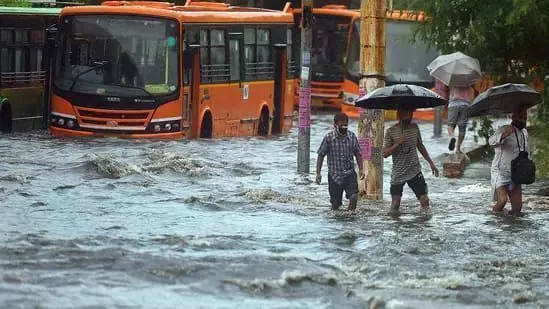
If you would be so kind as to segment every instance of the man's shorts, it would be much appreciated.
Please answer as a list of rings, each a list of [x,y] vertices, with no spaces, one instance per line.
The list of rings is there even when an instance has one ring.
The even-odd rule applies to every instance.
[[[331,175],[328,175],[328,179],[330,199],[333,208],[338,209],[342,204],[342,200],[343,192],[345,191],[347,200],[353,195],[359,192],[358,188],[357,175],[353,170],[353,173],[344,178],[342,185],[336,183],[332,178]]]
[[[458,106],[454,106],[448,107],[448,115],[447,122],[448,126],[454,127],[457,125],[460,131],[460,133],[465,131],[467,127],[468,117],[467,113],[468,107],[469,106],[464,105],[460,105]]]
[[[427,194],[427,185],[425,181],[424,177],[421,172],[413,178],[407,181],[408,186],[412,189],[418,200],[422,196]],[[404,183],[390,186],[390,190],[391,196],[402,196],[403,191]]]

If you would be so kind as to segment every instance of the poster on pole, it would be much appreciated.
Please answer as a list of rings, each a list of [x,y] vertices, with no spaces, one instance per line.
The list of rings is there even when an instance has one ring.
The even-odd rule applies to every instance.
[[[311,119],[310,115],[311,111],[311,88],[300,88],[299,101],[298,127],[299,128],[310,128],[311,124]]]
[[[367,138],[359,138],[359,143],[363,160],[367,160],[367,161],[371,160],[372,154],[372,139],[369,137],[365,137]]]

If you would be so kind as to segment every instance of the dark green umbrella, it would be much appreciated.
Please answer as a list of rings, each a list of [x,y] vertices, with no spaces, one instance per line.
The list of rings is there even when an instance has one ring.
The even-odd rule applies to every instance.
[[[478,95],[468,109],[468,116],[473,117],[489,115],[498,115],[511,113],[516,109],[520,107],[529,108],[542,102],[542,96],[534,89],[524,84],[516,84],[508,83],[506,84],[493,87]]]
[[[382,109],[386,110],[407,109],[414,110],[424,108],[431,108],[443,105],[447,103],[447,100],[430,90],[421,86],[404,84],[395,85],[379,88],[358,99],[355,104],[355,106],[367,109]]]

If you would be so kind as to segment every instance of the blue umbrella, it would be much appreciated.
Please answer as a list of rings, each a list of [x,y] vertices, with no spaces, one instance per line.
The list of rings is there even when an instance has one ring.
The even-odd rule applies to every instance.
[[[382,109],[386,110],[407,109],[411,110],[425,108],[432,108],[438,106],[445,105],[448,101],[431,90],[420,86],[404,84],[398,84],[377,89],[358,99],[355,104],[358,107],[366,109]]]
[[[542,96],[534,89],[524,84],[516,84],[508,83],[506,84],[493,87],[478,95],[468,109],[468,116],[473,117],[487,115],[495,115],[512,113],[515,109],[520,107],[529,108],[542,102]]]

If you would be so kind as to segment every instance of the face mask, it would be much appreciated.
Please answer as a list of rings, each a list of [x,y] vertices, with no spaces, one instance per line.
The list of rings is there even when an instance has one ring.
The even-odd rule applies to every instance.
[[[348,127],[345,125],[337,127],[336,128],[337,132],[341,135],[343,136],[347,135],[347,133]]]
[[[401,123],[405,125],[409,125],[411,123],[412,119],[410,118],[411,119],[401,120]]]
[[[520,130],[524,129],[526,127],[526,123],[520,120],[513,120],[511,124]]]

